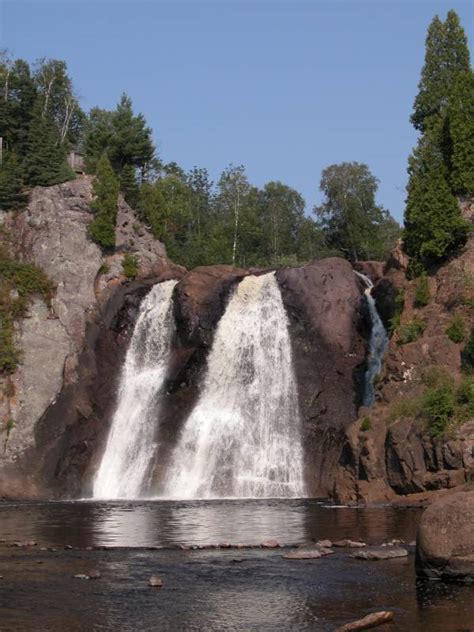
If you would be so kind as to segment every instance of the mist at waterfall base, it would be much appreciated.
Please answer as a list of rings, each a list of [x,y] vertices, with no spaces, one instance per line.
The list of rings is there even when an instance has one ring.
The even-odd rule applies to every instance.
[[[118,404],[112,422],[104,454],[94,482],[93,493],[94,498],[138,498],[146,486],[149,469],[156,450],[155,439],[160,399],[166,375],[170,347],[174,329],[172,294],[176,281],[167,281],[154,286],[142,303],[129,348],[127,352],[119,389]]]
[[[388,334],[378,313],[375,300],[372,295],[373,283],[366,275],[355,271],[356,275],[363,281],[366,286],[365,294],[371,322],[371,332],[369,346],[369,354],[367,362],[367,370],[365,376],[365,386],[363,404],[368,407],[372,406],[375,400],[375,395],[374,380],[380,373],[384,356],[388,347],[389,341]]]

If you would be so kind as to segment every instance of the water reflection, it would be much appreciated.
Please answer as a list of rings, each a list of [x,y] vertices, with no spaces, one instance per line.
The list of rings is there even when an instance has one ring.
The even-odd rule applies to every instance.
[[[371,508],[340,508],[336,510],[326,509],[316,500],[245,500],[114,502],[103,503],[89,502],[2,504],[0,508],[0,537],[7,539],[34,539],[51,546],[70,544],[81,547],[102,545],[128,547],[167,546],[180,544],[197,545],[215,544],[226,541],[236,544],[258,544],[270,538],[289,545],[324,538],[336,539],[359,538],[373,544],[395,537],[409,541],[414,539],[419,510],[399,510],[387,507]]]

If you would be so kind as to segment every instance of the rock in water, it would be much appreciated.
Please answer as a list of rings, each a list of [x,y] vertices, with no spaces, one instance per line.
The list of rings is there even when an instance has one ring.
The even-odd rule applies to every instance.
[[[148,585],[151,587],[160,587],[160,589],[163,585],[163,582],[161,578],[157,576],[151,576],[148,582]]]
[[[399,547],[391,546],[389,547],[379,547],[369,548],[353,553],[350,557],[358,559],[375,561],[382,560],[405,557],[409,555],[406,549]]]
[[[418,529],[416,555],[416,568],[418,576],[433,579],[464,581],[474,581],[474,491],[464,491],[444,498],[434,503],[423,513]]]
[[[366,616],[362,619],[346,624],[334,631],[337,632],[355,632],[368,629],[373,628],[393,620],[393,612],[389,611],[380,611]]]
[[[309,549],[299,549],[291,551],[283,556],[286,559],[296,560],[317,559],[334,553],[335,552],[331,549],[320,547],[319,548]]]
[[[337,547],[346,548],[361,548],[366,546],[366,543],[359,541],[353,541],[349,539],[344,539],[333,543],[333,546]]]

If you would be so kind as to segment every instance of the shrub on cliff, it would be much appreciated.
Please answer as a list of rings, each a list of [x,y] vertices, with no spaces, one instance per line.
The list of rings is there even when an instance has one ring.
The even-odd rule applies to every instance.
[[[416,286],[415,292],[414,303],[415,307],[423,307],[428,305],[431,297],[430,293],[429,280],[427,274],[423,273],[420,278]]]
[[[451,341],[455,343],[459,343],[463,341],[465,336],[465,328],[463,319],[459,316],[454,316],[446,330],[446,334]]]
[[[91,238],[105,250],[112,250],[115,246],[115,228],[117,212],[117,205],[119,189],[119,182],[115,175],[110,163],[105,153],[104,153],[99,161],[97,168],[97,174],[93,184],[93,190],[95,195],[95,199],[91,205],[95,213],[95,219],[89,224],[89,234]]]
[[[122,266],[124,274],[127,278],[133,278],[137,276],[138,272],[138,261],[136,256],[129,253],[125,253],[122,262]]]
[[[12,373],[16,368],[21,358],[21,352],[16,346],[14,340],[14,324],[16,320],[25,316],[31,297],[35,294],[42,296],[44,300],[49,301],[54,290],[54,285],[40,268],[36,266],[17,261],[8,256],[4,251],[0,250],[0,373]]]
[[[426,328],[426,324],[424,320],[415,317],[415,318],[399,327],[397,345],[404,345],[409,343],[414,342],[420,338],[423,334]]]

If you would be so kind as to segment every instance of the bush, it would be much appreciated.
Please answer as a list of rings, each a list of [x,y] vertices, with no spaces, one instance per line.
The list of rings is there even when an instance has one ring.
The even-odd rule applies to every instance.
[[[362,421],[361,423],[360,430],[363,432],[369,431],[370,430],[372,426],[371,424],[371,420],[369,417],[365,417]]]
[[[430,293],[429,280],[427,274],[423,273],[420,278],[416,286],[414,303],[415,307],[423,307],[428,305],[431,297]]]
[[[455,343],[460,343],[464,340],[465,334],[465,329],[464,322],[460,316],[455,316],[451,321],[449,325],[446,330],[446,334],[451,341]]]
[[[115,229],[119,188],[119,183],[114,173],[106,154],[104,153],[97,166],[97,175],[94,181],[93,186],[95,197],[92,206],[96,216],[90,224],[88,229],[90,238],[105,250],[112,250],[115,246]]]
[[[400,325],[400,319],[403,312],[404,307],[405,303],[405,298],[403,290],[399,290],[396,295],[394,303],[395,310],[390,320],[389,330],[390,334],[394,333]]]
[[[462,381],[458,388],[457,395],[458,400],[460,404],[465,406],[469,415],[474,415],[474,378],[471,376],[465,376]]]
[[[123,272],[127,278],[133,278],[137,276],[138,272],[138,260],[136,256],[131,254],[127,252],[124,256],[122,262]]]
[[[421,396],[421,415],[428,423],[429,428],[433,435],[438,436],[443,434],[456,409],[456,399],[453,385],[447,384],[441,385],[430,388]]]
[[[52,296],[54,289],[54,285],[40,268],[36,266],[13,260],[4,252],[0,250],[0,373],[9,374],[14,372],[21,359],[21,352],[16,347],[14,342],[15,326],[15,321],[24,316],[27,310],[32,295],[39,294],[48,304]]]
[[[399,330],[397,344],[400,345],[408,344],[417,340],[422,336],[426,328],[426,323],[421,319],[415,317],[413,320],[401,326],[400,326]]]

